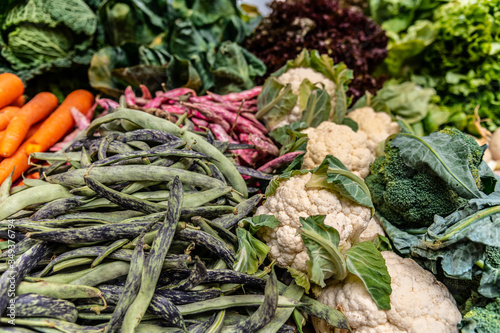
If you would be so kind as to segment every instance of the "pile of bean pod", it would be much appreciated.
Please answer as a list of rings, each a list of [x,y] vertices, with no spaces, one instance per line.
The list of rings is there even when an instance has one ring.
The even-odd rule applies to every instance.
[[[185,114],[193,124],[194,131],[199,132],[211,131],[218,140],[252,145],[253,147],[246,149],[238,149],[232,150],[235,155],[236,164],[254,167],[260,166],[279,155],[279,149],[267,135],[269,130],[255,117],[257,110],[257,97],[263,88],[259,86],[251,89],[236,93],[230,93],[226,95],[220,95],[209,92],[203,96],[197,96],[194,90],[187,88],[176,88],[169,91],[157,91],[154,98],[145,86],[141,86],[142,90],[142,97],[136,96],[131,87],[126,88],[124,96],[125,102],[128,107],[148,112],[160,117],[178,117]],[[108,110],[119,105],[116,101],[105,99],[98,99],[99,105]]]
[[[246,148],[215,140],[209,131],[205,137],[191,132],[189,124],[179,125],[139,111],[119,108],[114,112],[95,120],[88,129],[62,150],[55,153],[34,153],[31,157],[39,166],[36,170],[42,175],[41,179],[24,179],[24,185],[11,188],[8,179],[0,188],[0,236],[8,239],[9,246],[0,257],[0,307],[2,332],[294,332],[297,328],[291,323],[303,321],[305,314],[318,317],[337,327],[347,328],[347,322],[341,313],[303,295],[304,290],[293,282],[286,285],[278,280],[271,263],[263,262],[254,274],[233,270],[235,260],[242,260],[236,230],[239,221],[250,214],[263,198],[256,187],[247,186],[271,178],[268,174],[235,165],[227,150]]]

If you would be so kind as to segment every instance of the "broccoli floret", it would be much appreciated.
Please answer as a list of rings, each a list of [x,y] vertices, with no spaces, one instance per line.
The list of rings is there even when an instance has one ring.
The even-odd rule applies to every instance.
[[[465,204],[467,200],[461,197],[453,190],[438,176],[432,170],[423,168],[418,170],[409,167],[401,157],[397,147],[391,147],[390,141],[385,148],[385,155],[377,158],[370,167],[370,174],[365,181],[370,190],[374,205],[378,212],[390,222],[399,228],[411,228],[426,227],[432,224],[434,215],[446,216]],[[478,167],[482,160],[482,150],[474,139],[455,129],[446,129],[440,132],[453,136],[461,136],[469,147],[469,154],[468,159],[470,168],[477,184],[481,184]]]
[[[486,257],[485,262],[487,264],[496,269],[500,268],[500,247],[488,246],[487,246],[485,250]]]
[[[484,306],[478,306],[474,307],[468,312],[464,316],[461,324],[462,328],[462,332],[489,333],[496,333],[500,332],[500,298],[498,298],[493,300]]]

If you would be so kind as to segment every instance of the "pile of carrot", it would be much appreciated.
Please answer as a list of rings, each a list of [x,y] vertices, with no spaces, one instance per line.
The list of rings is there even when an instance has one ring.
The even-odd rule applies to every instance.
[[[30,153],[46,151],[57,142],[76,125],[70,111],[74,107],[83,114],[87,114],[94,102],[94,96],[86,90],[77,90],[70,93],[60,105],[56,96],[49,92],[40,92],[25,103],[24,96],[24,85],[21,79],[12,73],[2,73],[0,79],[0,185],[13,171],[13,180],[17,179],[29,168],[28,157]]]

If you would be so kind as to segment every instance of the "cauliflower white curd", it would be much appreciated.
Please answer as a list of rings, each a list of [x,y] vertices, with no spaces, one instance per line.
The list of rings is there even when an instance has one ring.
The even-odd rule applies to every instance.
[[[347,114],[347,118],[354,120],[358,125],[358,131],[365,133],[367,137],[366,141],[367,147],[375,158],[376,156],[376,151],[379,143],[386,140],[391,135],[400,132],[400,127],[397,122],[393,122],[389,114],[382,112],[375,112],[373,108],[369,107],[363,107],[354,110]]]
[[[311,179],[311,173],[296,175],[281,183],[274,195],[268,197],[262,206],[257,209],[256,215],[273,215],[281,222],[276,228],[272,229],[265,227],[259,231],[259,237],[266,242],[270,249],[269,255],[279,266],[284,267],[290,266],[306,273],[307,269],[306,261],[310,258],[300,236],[297,232],[301,225],[298,217],[305,217],[316,215],[325,215],[324,224],[333,227],[339,232],[340,238],[339,246],[345,250],[350,248],[351,244],[366,228],[370,220],[371,213],[370,208],[359,205],[345,198],[330,190],[313,188],[306,188],[305,184]]]
[[[302,132],[307,134],[309,139],[303,165],[304,168],[311,169],[321,164],[321,163],[327,155],[332,155],[340,160],[347,168],[350,171],[359,177],[364,178],[369,175],[369,165],[374,159],[370,151],[367,146],[367,137],[365,133],[360,131],[355,132],[349,127],[345,125],[340,125],[329,121],[325,121],[316,128],[308,128]]]
[[[461,315],[452,296],[446,287],[436,279],[434,275],[421,267],[412,259],[399,257],[395,252],[383,251],[382,256],[384,257],[391,280],[392,293],[390,297],[391,310],[379,310],[363,283],[357,276],[351,274],[343,281],[330,281],[323,290],[318,300],[331,307],[340,310],[347,318],[353,333],[451,333],[458,332],[457,324],[461,322]],[[317,333],[333,333],[334,329],[323,321],[313,318],[313,323]]]

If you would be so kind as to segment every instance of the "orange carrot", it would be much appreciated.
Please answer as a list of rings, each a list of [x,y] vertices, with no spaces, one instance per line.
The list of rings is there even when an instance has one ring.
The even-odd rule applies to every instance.
[[[0,143],[2,141],[5,135],[5,131],[0,131]]]
[[[39,122],[31,126],[28,131],[26,135],[26,138],[31,138],[39,129],[43,123],[43,121],[39,121]]]
[[[47,92],[43,92],[38,94],[25,105],[21,109],[19,113],[11,120],[6,130],[5,136],[0,145],[0,156],[9,157],[13,155],[19,147],[26,135],[31,125],[45,118],[57,107],[58,103],[57,97],[51,93]]]
[[[17,99],[10,104],[11,106],[15,106],[20,107],[24,106],[25,102],[25,98],[24,95],[20,95]]]
[[[24,93],[24,85],[21,79],[17,75],[10,73],[4,73],[0,75],[0,109],[12,103],[20,96]]]
[[[20,108],[15,106],[8,106],[0,110],[0,130],[4,130],[8,125],[9,123],[20,110]]]
[[[89,92],[85,90],[76,90],[69,94],[60,106],[45,120],[40,128],[28,142],[26,153],[29,154],[35,152],[45,151],[52,146],[64,136],[75,124],[75,123],[70,110],[74,107],[84,114],[86,114],[93,104],[94,100],[94,96]]]
[[[40,176],[39,172],[35,172],[30,174],[27,176],[27,178],[32,179],[40,179]]]
[[[26,143],[24,143],[16,152],[15,154],[8,158],[5,158],[0,164],[0,185],[8,177],[14,168],[15,168],[13,176],[13,180],[15,180],[21,176],[23,172],[25,172],[29,167],[28,160],[28,156],[25,152]]]

